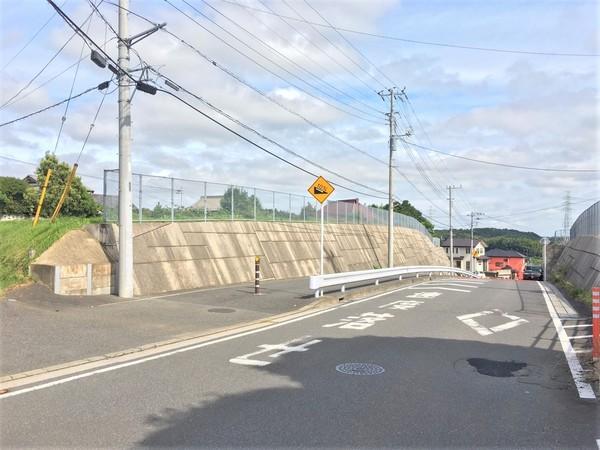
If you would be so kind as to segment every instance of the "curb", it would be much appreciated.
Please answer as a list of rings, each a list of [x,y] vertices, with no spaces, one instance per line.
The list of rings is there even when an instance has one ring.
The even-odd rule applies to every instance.
[[[11,388],[28,384],[27,379],[57,373],[55,377],[62,376],[58,372],[74,373],[78,367],[93,365],[94,367],[111,364],[113,360],[126,358],[141,352],[155,350],[167,350],[169,346],[200,339],[204,341],[223,334],[227,335],[244,330],[260,328],[264,326],[288,320],[292,318],[302,316],[308,311],[325,309],[343,303],[350,303],[374,295],[397,289],[405,285],[421,282],[427,278],[423,277],[398,281],[391,281],[376,285],[363,286],[356,288],[352,291],[330,293],[325,295],[305,306],[288,312],[263,318],[254,321],[239,323],[232,326],[210,329],[200,333],[194,332],[182,334],[169,339],[126,349],[41,368],[8,375],[0,377],[0,388]],[[30,382],[35,383],[36,379]]]

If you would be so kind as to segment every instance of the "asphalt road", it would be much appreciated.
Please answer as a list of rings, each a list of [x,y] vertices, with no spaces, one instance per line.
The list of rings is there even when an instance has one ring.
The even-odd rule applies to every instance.
[[[5,447],[105,447],[306,448],[541,448],[545,449],[596,448],[600,432],[596,402],[580,400],[538,284],[533,282],[493,281],[436,281],[407,287],[390,294],[351,303],[249,333],[203,344],[161,357],[112,368],[7,397],[0,397],[0,446]]]

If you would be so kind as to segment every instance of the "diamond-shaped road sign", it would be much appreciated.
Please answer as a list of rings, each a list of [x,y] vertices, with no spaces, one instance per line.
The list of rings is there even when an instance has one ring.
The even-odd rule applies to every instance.
[[[310,187],[309,186],[308,192],[320,203],[325,202],[328,197],[332,194],[335,189],[330,183],[321,176],[320,175]]]

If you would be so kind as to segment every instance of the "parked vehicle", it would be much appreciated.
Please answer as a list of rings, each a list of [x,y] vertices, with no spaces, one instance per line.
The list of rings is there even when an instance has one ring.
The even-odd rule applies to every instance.
[[[542,268],[539,266],[526,265],[523,275],[523,279],[526,280],[536,280],[540,281],[543,279],[542,272]]]

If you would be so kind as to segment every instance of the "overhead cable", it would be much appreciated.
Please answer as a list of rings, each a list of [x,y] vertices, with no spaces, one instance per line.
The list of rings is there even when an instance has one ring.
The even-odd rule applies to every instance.
[[[408,141],[401,138],[398,138],[401,140],[412,146],[451,157],[470,161],[482,164],[518,169],[526,170],[550,172],[582,173],[596,173],[600,172],[600,169],[562,169],[539,167],[525,166],[482,160],[454,154],[435,149]]]
[[[242,4],[236,1],[228,0],[221,0],[227,3],[235,5],[242,8],[249,9],[262,13],[285,17],[287,19],[305,23],[325,28],[332,28],[341,32],[357,34],[371,37],[398,41],[415,44],[434,46],[476,51],[487,52],[531,55],[542,56],[573,57],[599,57],[600,54],[596,53],[570,52],[546,51],[537,51],[486,47],[467,45],[463,45],[441,42],[428,41],[404,38],[396,36],[387,35],[345,28],[343,27],[326,25],[301,19],[294,17],[282,15],[261,9]]]
[[[61,105],[65,103],[78,98],[92,91],[97,90],[102,90],[108,88],[108,81],[87,89],[77,94],[46,107],[23,116],[17,118],[7,122],[0,124],[0,127],[2,127],[21,121],[38,114]]]

